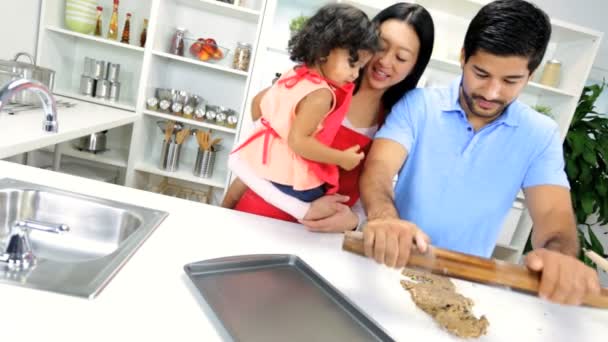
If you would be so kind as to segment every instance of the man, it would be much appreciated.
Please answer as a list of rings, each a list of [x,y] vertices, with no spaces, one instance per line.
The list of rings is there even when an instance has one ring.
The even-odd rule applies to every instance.
[[[567,178],[564,172],[562,145],[557,124],[516,100],[543,58],[551,33],[550,20],[542,10],[524,0],[500,0],[485,5],[472,21],[467,31],[461,55],[462,76],[449,89],[418,89],[407,94],[393,109],[372,145],[361,179],[362,200],[368,216],[368,222],[364,229],[365,254],[390,266],[402,267],[407,263],[412,242],[424,253],[430,240],[436,246],[486,257],[491,255],[504,219],[520,189],[524,189],[526,204],[534,223],[532,239],[534,250],[526,256],[525,263],[530,269],[542,272],[539,295],[557,303],[580,304],[586,293],[599,293],[599,282],[596,273],[575,258],[578,251],[578,243]],[[393,191],[392,180],[399,171],[398,181]]]

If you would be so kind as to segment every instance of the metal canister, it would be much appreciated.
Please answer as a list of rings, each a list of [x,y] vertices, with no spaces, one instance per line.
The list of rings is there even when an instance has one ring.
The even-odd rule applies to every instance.
[[[111,84],[108,80],[102,79],[101,80],[97,80],[95,95],[96,98],[101,98],[108,99],[110,95],[110,92]]]
[[[105,76],[105,71],[106,63],[107,62],[103,61],[96,60],[93,65],[93,68],[91,76],[93,78],[99,80],[103,79]]]
[[[158,110],[158,106],[159,102],[157,98],[155,97],[151,97],[146,100],[146,108],[149,110]]]
[[[237,124],[238,124],[238,120],[236,115],[229,115],[226,120],[226,123],[228,127],[232,128],[236,128]]]
[[[109,99],[112,101],[119,101],[120,93],[120,82],[111,82],[110,87]]]
[[[87,96],[94,96],[95,94],[96,80],[86,75],[81,75],[80,86],[80,93]]]
[[[119,78],[120,66],[120,64],[112,63],[108,62],[107,66],[106,79],[114,83],[118,82]]]

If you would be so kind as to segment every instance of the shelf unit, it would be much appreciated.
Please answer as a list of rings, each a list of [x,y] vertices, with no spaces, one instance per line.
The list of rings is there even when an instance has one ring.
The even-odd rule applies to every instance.
[[[131,44],[126,44],[100,37],[74,32],[64,26],[64,0],[42,0],[39,31],[37,63],[56,70],[55,94],[112,107],[133,111],[141,114],[141,118],[128,128],[128,134],[123,127],[111,130],[108,135],[109,150],[98,154],[80,151],[74,147],[76,140],[58,145],[62,155],[113,166],[124,170],[125,185],[143,188],[142,181],[149,175],[156,175],[222,189],[227,185],[227,154],[232,148],[238,128],[232,128],[205,121],[198,121],[167,114],[146,110],[145,101],[157,87],[185,90],[203,97],[209,104],[218,105],[233,109],[242,116],[245,95],[250,81],[250,72],[231,68],[234,46],[241,41],[251,44],[255,48],[265,6],[265,0],[248,0],[247,7],[234,5],[214,0],[153,0],[149,1],[121,0],[119,8],[119,34],[122,30],[127,11],[132,13],[131,28]],[[198,146],[193,138],[183,146],[180,171],[167,173],[157,167],[162,135],[155,122],[160,120],[173,120],[182,123],[188,127],[210,129],[213,136],[221,137],[223,147],[217,155],[213,178],[207,179],[194,176],[192,170]],[[80,76],[83,72],[85,56],[120,64],[121,99],[116,102],[99,99],[79,94]],[[188,40],[184,50],[186,56],[179,56],[169,53],[169,46],[176,27],[187,27],[187,38],[214,38],[220,45],[229,49],[223,59],[216,61],[200,61],[189,56]],[[104,8],[103,18],[104,34],[110,19],[112,0],[99,0],[99,4]],[[144,18],[149,19],[148,33],[145,48],[138,45]],[[253,59],[249,65],[253,69]]]
[[[601,33],[557,20],[552,19],[553,34],[547,53],[535,76],[523,91],[519,99],[530,105],[541,105],[550,106],[563,136],[565,136],[579,96],[590,71],[602,37]],[[256,93],[270,85],[275,72],[282,72],[292,65],[287,53],[288,25],[290,19],[300,14],[309,15],[313,13],[321,6],[330,2],[338,2],[351,4],[360,8],[372,17],[382,9],[398,1],[379,0],[291,1],[287,0],[268,0],[261,35],[256,59],[264,62],[257,63],[251,76],[252,84],[247,96],[247,106]],[[426,86],[434,87],[447,85],[460,75],[461,69],[459,61],[461,46],[470,20],[487,1],[483,0],[414,0],[429,10],[433,18],[435,26],[435,44],[431,60],[423,78]],[[527,210],[515,201],[514,206],[505,221],[504,231],[507,232],[498,243],[494,253],[495,257],[515,262],[519,261],[532,226]],[[558,59],[562,61],[562,81],[558,87],[549,87],[538,83],[545,62],[550,59]],[[245,137],[253,125],[250,118],[244,116],[239,138]],[[524,194],[519,194],[517,201],[522,201]]]

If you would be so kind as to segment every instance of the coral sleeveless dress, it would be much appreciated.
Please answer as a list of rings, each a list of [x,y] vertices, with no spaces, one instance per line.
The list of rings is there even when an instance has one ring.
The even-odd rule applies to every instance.
[[[240,158],[246,162],[257,176],[276,183],[293,187],[296,191],[312,189],[326,184],[327,194],[336,193],[339,182],[339,171],[337,166],[308,160],[297,155],[288,145],[288,135],[295,118],[297,105],[304,97],[319,89],[329,89],[334,96],[333,106],[321,123],[314,135],[316,139],[325,145],[331,146],[348,110],[354,87],[352,83],[339,88],[329,80],[324,79],[314,71],[304,66],[299,66],[283,75],[266,93],[262,99],[260,104],[262,115],[260,121],[261,125],[239,146],[231,153],[238,153]]]

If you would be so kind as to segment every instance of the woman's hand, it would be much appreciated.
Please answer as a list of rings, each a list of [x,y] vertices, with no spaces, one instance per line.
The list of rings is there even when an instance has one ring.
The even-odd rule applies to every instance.
[[[324,218],[328,218],[338,211],[338,205],[342,205],[349,200],[349,196],[336,194],[334,195],[330,195],[324,196],[312,202],[309,209],[306,214],[303,218],[303,220],[312,221],[319,220]]]
[[[335,233],[339,233],[355,229],[358,226],[359,220],[358,216],[346,205],[339,203],[334,203],[334,208],[337,210],[331,215],[322,219],[310,220],[305,219],[298,221],[301,223],[310,231],[314,232]]]

